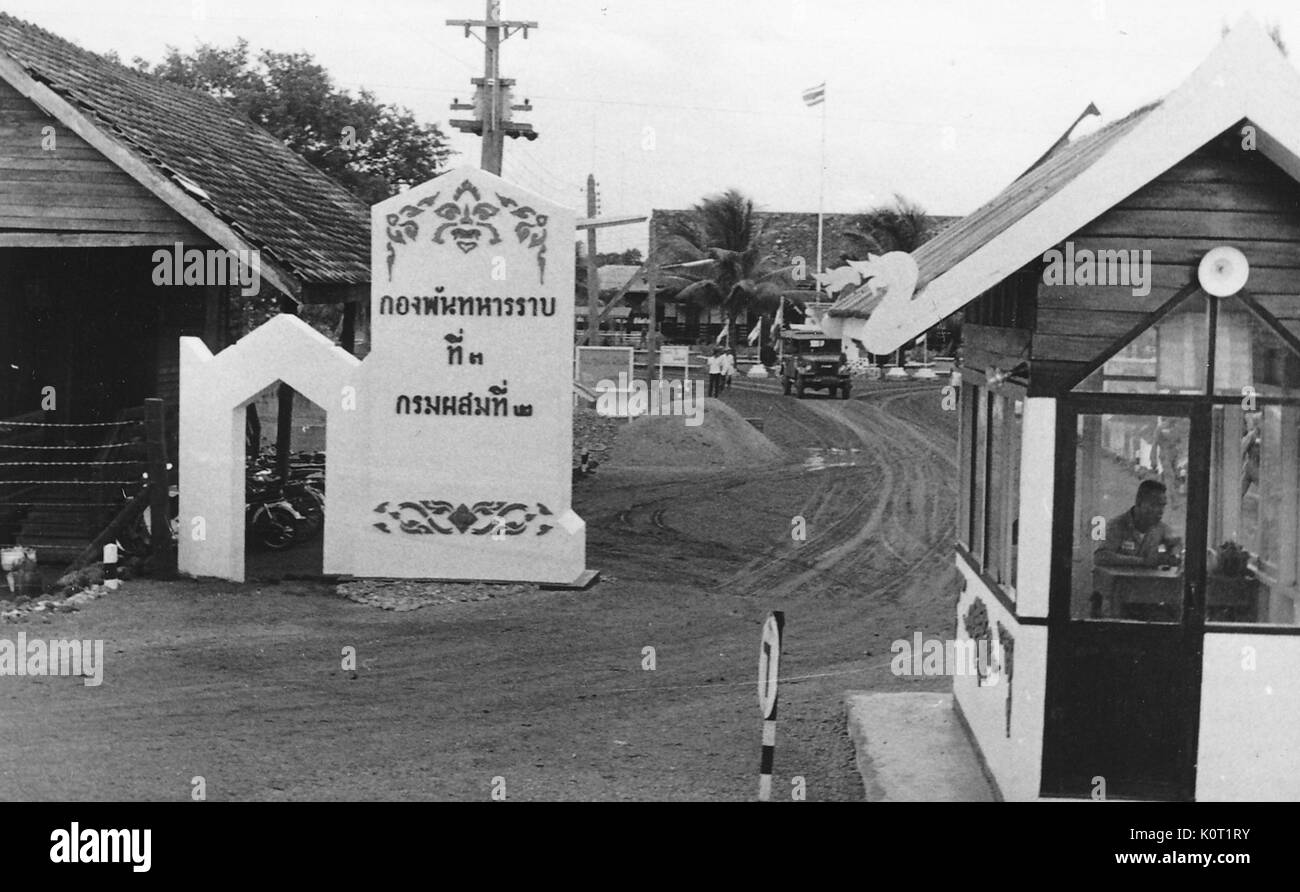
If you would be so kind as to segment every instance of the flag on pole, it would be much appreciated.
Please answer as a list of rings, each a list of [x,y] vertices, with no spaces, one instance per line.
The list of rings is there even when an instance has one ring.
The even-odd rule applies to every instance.
[[[825,101],[825,94],[826,82],[820,84],[803,91],[802,98],[806,105],[810,107],[818,105]]]
[[[784,304],[784,298],[781,298],[778,311],[775,317],[771,330],[771,337],[774,339],[778,337],[781,328],[783,324]]]
[[[752,346],[756,343],[761,333],[761,320],[760,324],[755,326],[751,331],[748,337],[748,344]]]
[[[722,329],[715,340],[715,344],[721,345],[727,337],[728,333],[728,326],[724,325]]]

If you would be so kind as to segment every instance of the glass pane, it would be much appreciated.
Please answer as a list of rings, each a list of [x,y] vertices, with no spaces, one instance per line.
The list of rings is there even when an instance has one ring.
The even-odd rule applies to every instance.
[[[1186,527],[1188,441],[1191,422],[1187,418],[1134,414],[1081,415],[1078,424],[1071,618],[1170,622],[1181,622],[1183,597],[1182,546]]]
[[[1004,504],[1006,491],[1007,453],[1005,435],[1004,411],[1006,402],[1001,393],[989,392],[989,434],[987,472],[984,569],[996,582],[1004,582],[1001,577],[1003,549],[1003,522],[1005,518]]]
[[[1007,508],[1005,521],[1007,532],[1007,553],[1004,560],[1005,572],[1000,578],[1008,588],[1008,593],[1014,600],[1018,583],[1019,498],[1020,490],[1021,444],[1023,424],[1023,401],[1008,398],[1009,411],[1005,438],[1008,450],[1007,467]]]
[[[1300,535],[1300,407],[1268,405],[1251,411],[1244,404],[1214,407],[1206,598],[1207,622],[1252,622],[1297,625],[1297,551]]]
[[[1215,368],[1215,393],[1219,395],[1245,395],[1248,387],[1260,396],[1277,396],[1300,386],[1300,358],[1279,334],[1236,299],[1221,299],[1219,305],[1216,333]]]
[[[976,401],[974,386],[964,382],[961,386],[961,393],[959,405],[960,427],[959,435],[960,451],[960,485],[959,489],[958,538],[969,550],[971,546],[971,489],[972,467],[974,452],[973,442],[974,438],[972,407]]]
[[[1208,356],[1208,305],[1203,294],[1188,299],[1118,352],[1077,387],[1075,391],[1092,392],[1152,394],[1204,394]]]
[[[986,496],[985,490],[987,481],[988,390],[979,386],[976,390],[976,398],[973,402],[973,421],[974,443],[972,509],[971,553],[982,568],[984,559]]]
[[[1023,405],[1021,401],[1001,393],[990,393],[989,457],[987,464],[987,477],[984,569],[987,576],[1000,585],[1008,596],[1014,597],[1018,539],[1019,477]]]

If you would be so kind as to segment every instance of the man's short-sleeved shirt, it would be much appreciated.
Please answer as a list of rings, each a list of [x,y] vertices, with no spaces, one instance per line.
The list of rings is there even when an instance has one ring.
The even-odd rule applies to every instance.
[[[708,358],[708,370],[710,374],[721,374],[723,371],[723,358],[719,355],[713,355]]]
[[[1161,544],[1171,538],[1169,528],[1162,522],[1157,522],[1144,533],[1137,529],[1133,515],[1132,508],[1107,522],[1105,545],[1105,550],[1113,554],[1151,559],[1156,558]]]

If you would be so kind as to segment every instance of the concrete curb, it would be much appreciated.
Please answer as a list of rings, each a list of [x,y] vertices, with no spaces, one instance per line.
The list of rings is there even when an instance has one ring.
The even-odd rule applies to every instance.
[[[856,750],[856,763],[863,782],[867,801],[995,802],[995,796],[983,774],[976,755],[954,711],[951,693],[905,693],[849,692],[844,696],[849,734]]]

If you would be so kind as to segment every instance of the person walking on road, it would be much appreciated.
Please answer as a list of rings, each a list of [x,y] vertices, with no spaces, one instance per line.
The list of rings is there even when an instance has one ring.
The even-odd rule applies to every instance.
[[[722,389],[729,390],[732,383],[732,378],[736,371],[736,362],[733,348],[728,347],[723,354],[723,376]]]
[[[712,354],[708,357],[708,364],[709,382],[707,396],[712,397],[719,397],[722,387],[722,381],[724,374],[724,361],[721,347],[714,347]]]

